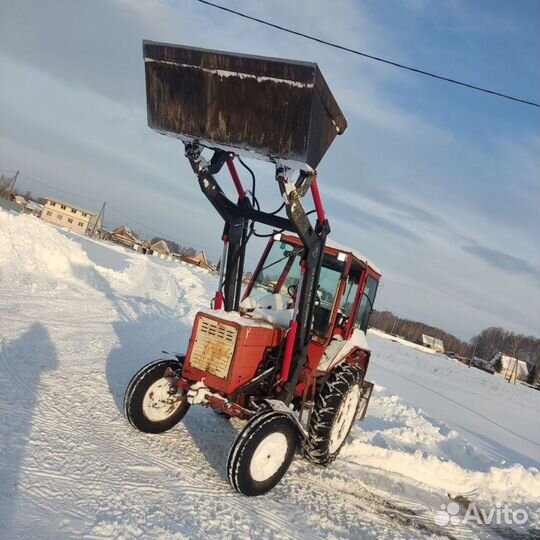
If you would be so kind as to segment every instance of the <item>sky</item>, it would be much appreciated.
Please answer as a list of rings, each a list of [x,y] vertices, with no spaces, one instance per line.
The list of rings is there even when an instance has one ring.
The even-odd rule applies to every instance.
[[[106,223],[125,223],[147,236],[161,235],[205,251],[214,262],[219,258],[222,223],[199,190],[179,141],[153,133],[147,126],[142,41],[146,39],[223,50],[317,62],[348,121],[348,130],[335,140],[319,167],[319,184],[332,231],[331,237],[364,253],[384,274],[375,307],[443,328],[466,340],[490,325],[540,337],[540,110],[422,77],[271,29],[189,0],[34,0],[0,0],[0,170],[21,170],[18,187],[40,195],[61,197],[95,211],[107,200]],[[376,55],[534,101],[540,101],[540,3],[536,0],[438,0],[334,0],[215,1],[221,4],[300,31]],[[267,210],[277,208],[279,201],[272,164],[251,162],[258,179],[258,199]],[[246,262],[253,267],[263,245],[255,241]]]

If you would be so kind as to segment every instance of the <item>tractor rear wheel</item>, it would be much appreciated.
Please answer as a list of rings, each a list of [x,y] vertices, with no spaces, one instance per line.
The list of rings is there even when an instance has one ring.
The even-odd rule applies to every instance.
[[[236,438],[230,450],[227,462],[227,476],[230,483],[238,492],[248,496],[257,496],[268,492],[280,481],[287,471],[293,459],[298,442],[298,428],[292,419],[286,414],[273,411],[266,411],[249,420],[245,427]]]
[[[335,460],[341,449],[354,424],[361,398],[361,394],[364,372],[359,366],[350,364],[340,364],[333,371],[317,395],[308,428],[308,437],[304,447],[304,454],[307,459],[316,464],[327,465]]]
[[[127,419],[134,428],[146,433],[162,433],[172,428],[183,418],[190,406],[185,395],[172,386],[172,379],[164,376],[166,369],[170,368],[175,371],[181,368],[181,363],[176,360],[166,359],[155,361],[141,368],[133,377],[126,390],[124,400],[124,408]]]

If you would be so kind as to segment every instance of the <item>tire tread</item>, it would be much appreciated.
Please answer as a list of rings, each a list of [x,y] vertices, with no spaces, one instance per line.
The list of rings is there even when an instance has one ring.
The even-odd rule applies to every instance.
[[[345,396],[356,385],[362,383],[364,375],[363,369],[359,365],[343,363],[336,367],[317,395],[308,428],[308,438],[304,445],[303,451],[306,458],[313,463],[321,465],[328,465],[336,459],[347,437],[335,452],[330,453],[329,448],[331,430],[341,404]],[[351,427],[355,424],[353,420]]]

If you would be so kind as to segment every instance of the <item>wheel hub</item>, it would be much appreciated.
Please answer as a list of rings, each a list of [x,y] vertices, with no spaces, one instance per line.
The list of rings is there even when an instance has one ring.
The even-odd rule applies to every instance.
[[[145,416],[150,420],[156,422],[165,420],[171,416],[178,408],[182,402],[183,396],[179,394],[171,383],[172,379],[164,377],[153,383],[148,389],[143,399],[142,405]]]
[[[253,479],[258,482],[263,482],[275,474],[283,464],[289,447],[286,436],[283,433],[277,432],[270,434],[262,440],[253,455],[250,465],[250,473]]]

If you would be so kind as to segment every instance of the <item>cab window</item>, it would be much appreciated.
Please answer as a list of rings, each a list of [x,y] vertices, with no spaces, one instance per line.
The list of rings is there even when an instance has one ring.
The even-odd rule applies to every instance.
[[[341,298],[340,307],[340,312],[345,316],[349,317],[353,309],[359,284],[359,276],[354,275],[350,275],[348,278],[347,284]]]
[[[317,297],[315,302],[313,318],[313,332],[323,338],[328,332],[329,326],[337,292],[344,266],[344,263],[335,257],[325,254],[323,258],[323,263],[320,274],[319,281],[319,286],[317,292]]]
[[[296,262],[296,266],[300,263],[291,259],[298,258],[302,251],[301,249],[282,242],[274,242],[267,256],[264,266],[260,271],[256,278],[254,285],[250,293],[250,297],[257,299],[267,294],[278,292],[287,293],[284,291],[276,291],[277,286],[283,273],[292,262]]]
[[[370,276],[367,280],[361,299],[357,315],[355,321],[354,327],[365,332],[367,329],[370,315],[373,308],[378,282],[377,280]]]

